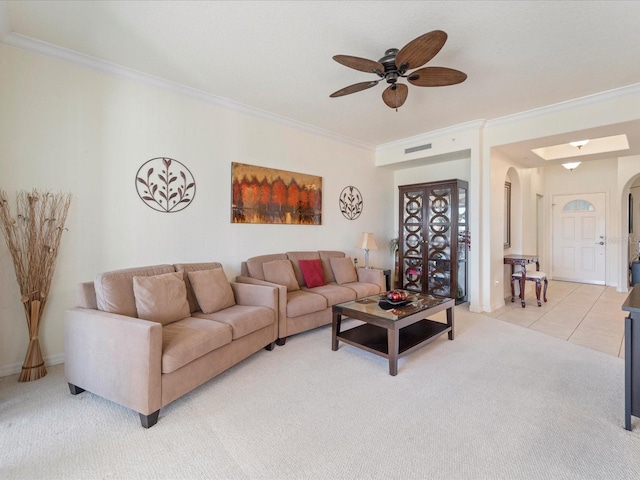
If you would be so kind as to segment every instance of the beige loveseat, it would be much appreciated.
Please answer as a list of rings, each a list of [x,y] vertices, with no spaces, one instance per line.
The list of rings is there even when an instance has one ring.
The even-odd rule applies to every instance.
[[[142,425],[148,428],[156,423],[161,408],[264,347],[271,350],[277,337],[277,289],[270,287],[227,282],[221,263],[204,263],[149,266],[103,273],[96,276],[95,281],[79,284],[78,307],[65,311],[65,376],[73,395],[86,390],[139,412]]]
[[[277,345],[284,345],[288,336],[331,323],[333,305],[380,293],[385,290],[385,282],[383,270],[356,268],[350,257],[339,251],[295,251],[284,253],[258,256],[250,258],[241,264],[241,275],[236,277],[236,282],[269,286],[277,286],[279,302],[278,329]],[[311,265],[316,271],[309,272]],[[306,271],[306,279],[301,264]]]

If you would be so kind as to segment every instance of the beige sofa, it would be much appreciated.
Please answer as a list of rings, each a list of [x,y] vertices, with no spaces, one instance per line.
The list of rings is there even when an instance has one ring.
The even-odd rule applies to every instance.
[[[252,257],[241,264],[241,275],[236,277],[236,282],[277,287],[279,300],[278,333],[277,345],[284,345],[288,336],[331,323],[332,317],[332,305],[379,293],[385,291],[385,278],[382,270],[358,268],[354,267],[352,259],[339,251],[295,251],[291,252]],[[322,271],[316,271],[316,279],[308,272],[310,263]],[[309,285],[308,278],[315,280]],[[301,264],[305,267],[306,279]]]
[[[139,412],[142,425],[147,429],[156,423],[161,408],[263,348],[271,350],[277,337],[277,318],[278,306],[277,289],[271,287],[228,282],[220,263],[161,265],[114,271],[100,274],[91,282],[79,284],[78,307],[65,311],[65,376],[73,395],[86,390]]]

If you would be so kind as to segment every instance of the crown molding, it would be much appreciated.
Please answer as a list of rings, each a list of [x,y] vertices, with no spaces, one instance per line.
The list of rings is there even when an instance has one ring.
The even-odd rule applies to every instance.
[[[360,148],[375,152],[375,145],[369,144],[297,121],[246,105],[193,88],[133,69],[48,43],[24,35],[13,33],[3,34],[2,28],[3,24],[2,4],[0,1],[0,43],[13,47],[101,72],[139,82],[185,96],[264,119],[268,121]]]
[[[512,114],[487,121],[487,127],[498,126],[523,121],[540,117],[571,109],[592,105],[603,102],[632,95],[636,95],[640,94],[640,83],[638,83],[582,97],[561,102],[538,108]]]
[[[418,145],[422,143],[427,143],[435,138],[472,130],[480,130],[485,126],[486,120],[474,120],[471,121],[451,126],[410,137],[380,145],[376,148],[376,152],[380,152],[401,147],[408,147],[414,145]]]

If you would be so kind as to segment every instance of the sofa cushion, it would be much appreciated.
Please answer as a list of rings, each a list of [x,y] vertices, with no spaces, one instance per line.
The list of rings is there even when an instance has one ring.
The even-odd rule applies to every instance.
[[[336,304],[354,300],[356,299],[356,291],[343,285],[338,285],[333,283],[304,290],[324,296],[327,300],[328,306],[332,306]]]
[[[298,290],[287,293],[286,315],[290,318],[297,317],[303,315],[320,311],[328,307],[327,299],[324,296],[304,290]]]
[[[356,298],[362,298],[368,296],[375,295],[381,292],[380,286],[376,284],[364,282],[353,282],[349,283],[341,284],[341,286],[351,289],[356,292]]]
[[[224,323],[230,326],[232,330],[232,339],[237,339],[275,323],[275,312],[270,308],[266,307],[239,305],[235,305],[221,311],[207,314],[201,313],[195,313],[194,316],[198,318],[202,318]]]
[[[324,272],[324,276],[326,283],[331,283],[336,281],[332,268],[331,269],[330,259],[335,257],[340,258],[345,257],[345,253],[340,251],[325,251],[321,250],[318,252],[322,263]]]
[[[162,327],[163,344],[162,349],[162,373],[170,373],[184,366],[194,360],[206,354],[231,342],[232,338],[232,331],[230,326],[222,323],[200,318],[189,317]]]
[[[190,313],[186,293],[186,287],[181,272],[172,272],[164,274],[151,276],[134,276],[132,280],[136,307],[139,318],[160,323],[164,325],[189,317]]]
[[[175,268],[171,265],[157,265],[153,266],[141,267],[105,272],[97,275],[94,280],[94,284],[96,293],[96,303],[99,310],[107,312],[119,314],[132,317],[137,317],[137,312],[133,288],[133,276],[145,276],[156,275],[175,272]]]
[[[296,291],[300,288],[292,267],[291,261],[287,260],[275,260],[263,263],[264,279],[269,282],[287,286],[287,292]]]
[[[333,257],[329,260],[337,283],[340,284],[355,282],[358,280],[356,270],[351,257]]]
[[[216,269],[193,271],[188,272],[188,277],[192,286],[198,303],[203,313],[211,313],[219,311],[235,305],[235,300],[234,295],[228,280],[222,268],[216,268]]]
[[[299,263],[302,260],[309,260],[320,259],[318,251],[294,251],[292,252],[287,252],[286,254],[288,259],[290,260],[298,283],[301,287],[305,285],[305,280],[302,273]]]
[[[215,262],[200,262],[198,263],[182,263],[174,264],[175,270],[179,272],[183,272],[187,291],[187,300],[188,300],[191,312],[195,312],[200,310],[194,291],[188,276],[188,272],[194,271],[207,270],[218,268],[222,268],[222,264]]]
[[[264,276],[263,264],[275,260],[287,260],[287,256],[284,254],[268,254],[270,255],[265,255],[253,257],[247,260],[246,263],[247,270],[250,277],[261,280],[266,280]]]
[[[311,260],[299,260],[299,264],[304,280],[305,285],[310,288],[326,285],[324,277],[323,267],[320,259],[313,259]]]

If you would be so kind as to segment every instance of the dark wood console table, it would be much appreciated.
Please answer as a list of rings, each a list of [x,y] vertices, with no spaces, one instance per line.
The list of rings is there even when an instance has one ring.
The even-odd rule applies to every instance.
[[[511,281],[511,277],[514,273],[514,269],[517,264],[521,267],[520,294],[521,304],[523,308],[525,305],[525,300],[524,296],[526,277],[526,264],[535,263],[537,272],[540,268],[539,263],[539,255],[523,255],[513,254],[513,255],[504,255],[504,264],[511,266],[511,275],[509,280]]]
[[[631,416],[640,417],[640,286],[635,286],[630,293],[622,306],[622,310],[629,312],[629,316],[625,320],[625,333],[624,337],[625,341],[625,429],[631,430]]]
[[[391,289],[391,269],[387,269],[375,267],[370,267],[378,270],[382,270],[383,274],[385,277],[385,281],[386,291],[390,291]]]

